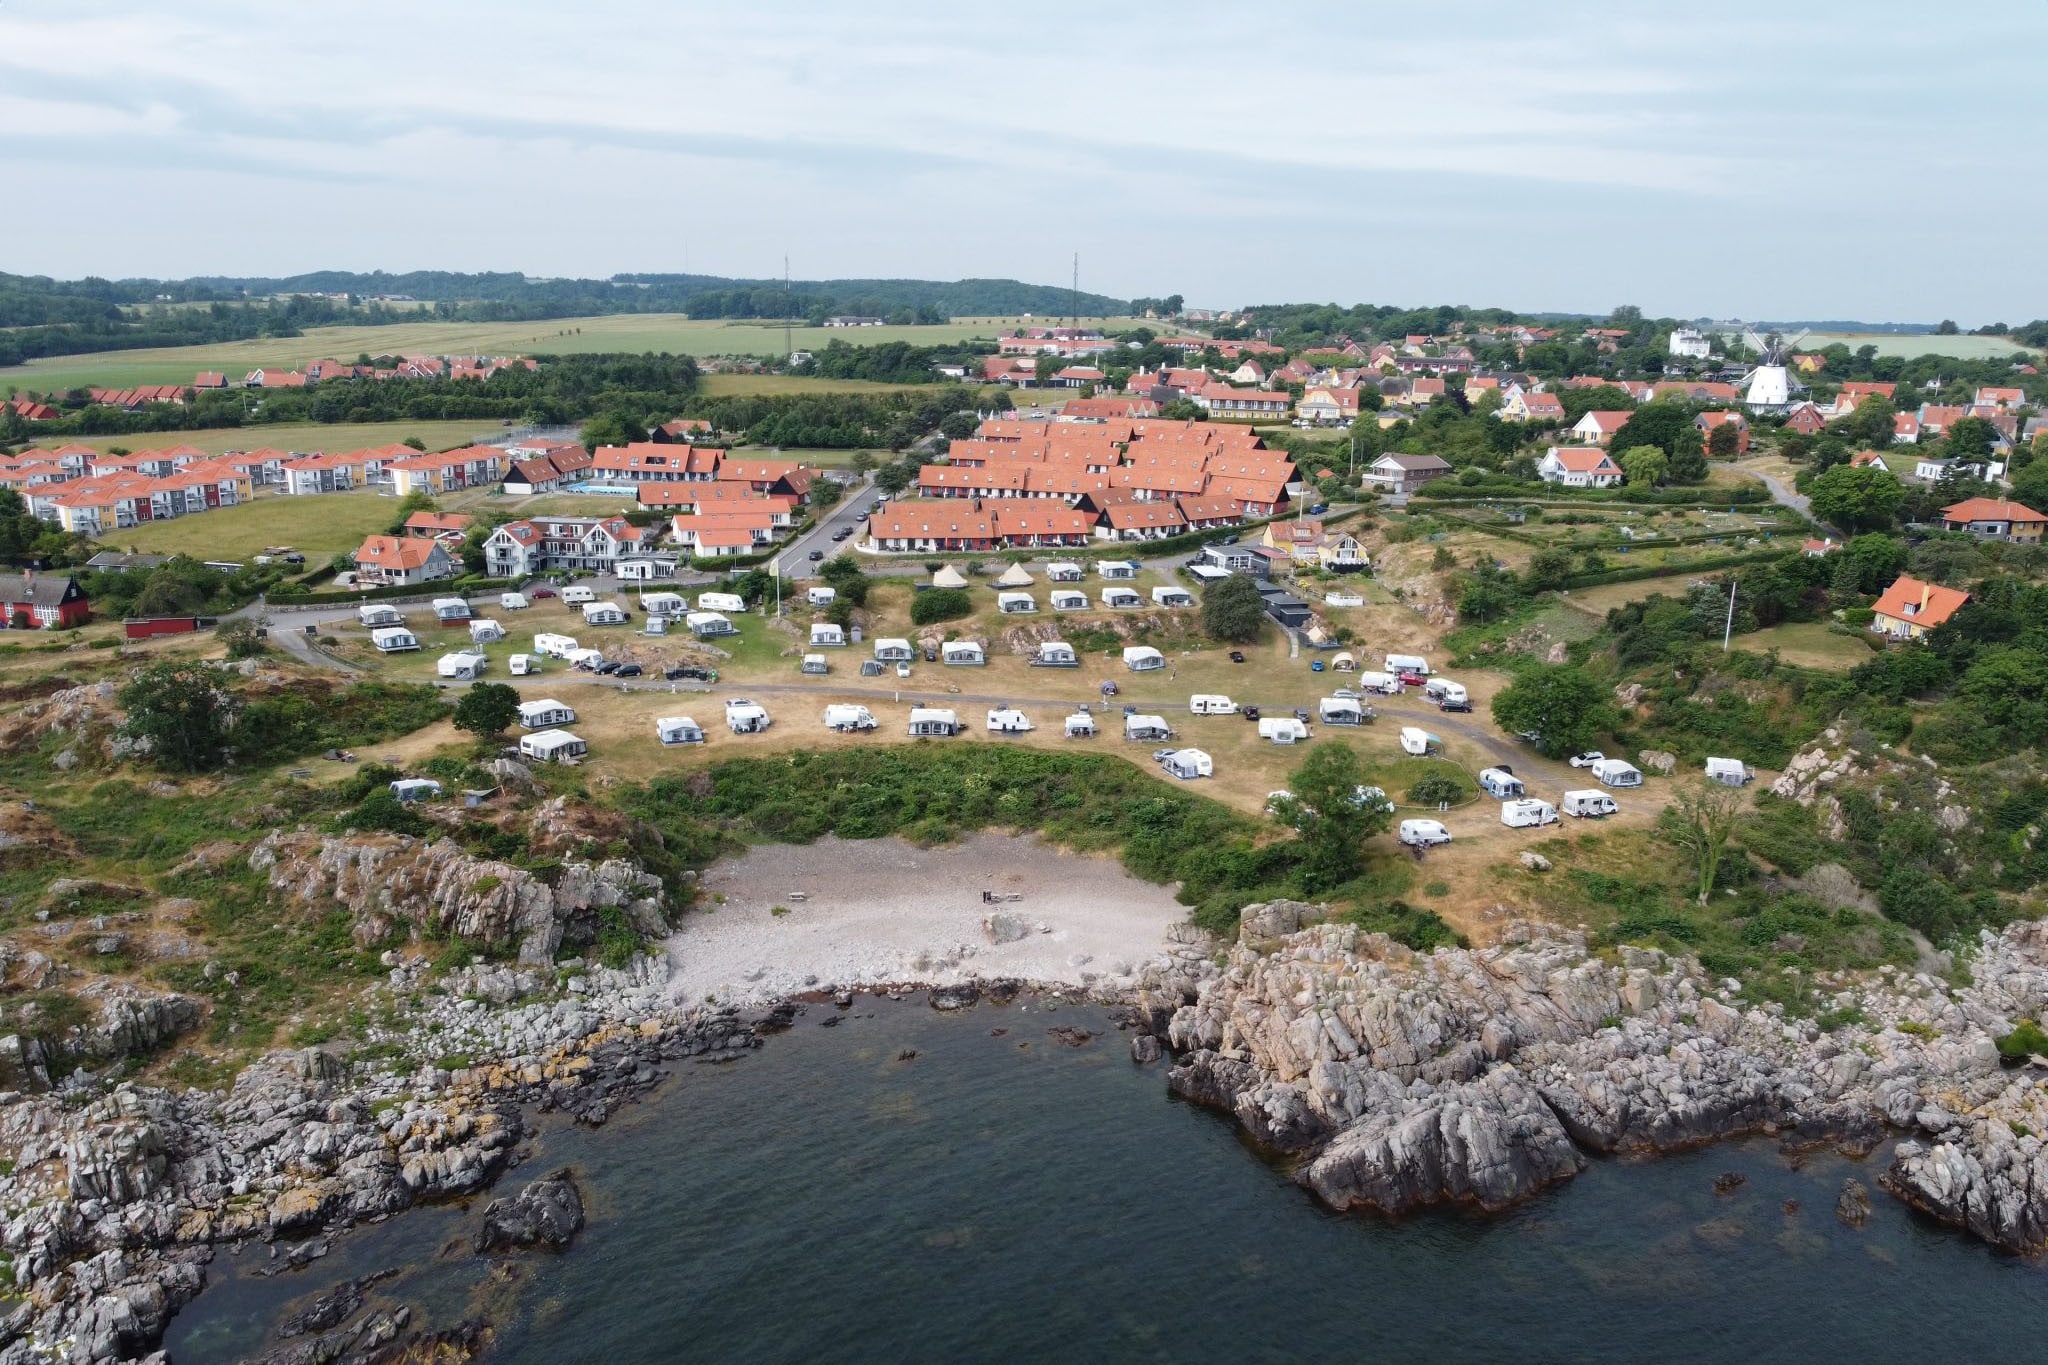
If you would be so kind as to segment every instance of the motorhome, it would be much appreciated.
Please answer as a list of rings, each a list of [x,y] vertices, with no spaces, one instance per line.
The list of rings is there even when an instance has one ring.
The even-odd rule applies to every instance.
[[[941,708],[913,707],[908,717],[907,732],[912,737],[948,737],[958,734],[962,728],[954,711]]]
[[[1613,797],[1601,791],[1587,789],[1567,791],[1562,796],[1562,809],[1564,814],[1580,818],[1601,818],[1618,812],[1618,805]]]
[[[683,745],[705,743],[706,737],[702,727],[690,717],[683,716],[657,718],[656,723],[658,741],[664,745]]]
[[[530,604],[526,596],[518,591],[500,593],[499,601],[501,609],[510,611],[523,610],[528,608]]]
[[[765,708],[745,698],[733,698],[725,702],[725,716],[729,729],[736,734],[760,733],[766,730],[772,722]]]
[[[1089,609],[1089,600],[1085,592],[1074,590],[1056,590],[1050,593],[1050,605],[1054,611],[1084,611]]]
[[[374,647],[381,653],[407,652],[419,649],[419,642],[411,631],[401,626],[394,626],[371,630],[371,640]]]
[[[743,613],[746,609],[745,601],[740,595],[718,592],[704,592],[699,595],[696,604],[698,610],[728,613]]]
[[[825,708],[823,722],[826,727],[842,733],[874,730],[877,726],[876,720],[869,708],[863,705],[847,704],[830,704]]]
[[[1239,708],[1228,696],[1217,694],[1195,694],[1190,697],[1189,705],[1190,713],[1198,715],[1224,715],[1235,714]]]
[[[809,606],[820,609],[829,607],[836,601],[837,593],[836,589],[829,586],[818,585],[809,587],[806,591],[806,601]]]
[[[1262,717],[1257,721],[1259,738],[1278,744],[1293,744],[1309,738],[1309,729],[1305,723],[1294,717]]]
[[[950,666],[985,666],[986,658],[982,646],[974,641],[948,641],[941,645],[941,663]]]
[[[594,589],[584,585],[576,585],[562,589],[561,599],[565,605],[577,606],[594,601],[596,597]]]
[[[472,681],[483,673],[487,663],[486,655],[466,650],[443,655],[437,660],[436,671],[438,677],[461,681]]]
[[[828,675],[830,670],[827,656],[821,653],[807,653],[801,658],[800,673],[807,675]]]
[[[507,633],[502,625],[494,620],[486,619],[477,619],[469,622],[469,632],[472,642],[480,645],[495,642],[506,638]]]
[[[1510,771],[1497,767],[1481,769],[1476,777],[1482,789],[1497,799],[1508,800],[1526,796],[1526,785]]]
[[[1559,817],[1556,809],[1550,803],[1536,799],[1517,799],[1503,802],[1501,809],[1501,820],[1504,825],[1516,828],[1534,827],[1557,823]]]
[[[725,615],[717,612],[700,610],[687,613],[685,617],[685,625],[697,638],[704,639],[734,635],[738,633],[737,629]]]
[[[511,676],[529,676],[539,673],[540,669],[534,657],[526,653],[515,653],[510,656],[508,666]]]
[[[559,727],[574,723],[577,719],[577,713],[568,705],[552,697],[520,702],[518,709],[519,725],[526,730],[538,730]]]
[[[365,628],[371,628],[400,625],[403,619],[401,614],[395,607],[385,604],[366,604],[358,608],[359,624]]]
[[[812,648],[843,648],[847,645],[846,633],[842,626],[831,623],[813,623],[809,630],[809,642]]]
[[[588,753],[586,741],[565,730],[551,729],[524,736],[519,740],[519,750],[524,757],[541,762],[566,762],[576,760]]]
[[[1400,822],[1397,838],[1399,842],[1407,846],[1424,848],[1449,843],[1453,837],[1442,822],[1431,819],[1410,819]]]
[[[1134,714],[1124,716],[1124,736],[1126,740],[1153,741],[1170,738],[1173,731],[1162,716]]]
[[[1402,750],[1412,756],[1423,756],[1433,753],[1441,753],[1443,748],[1442,739],[1417,727],[1407,726],[1401,729],[1399,739]]]
[[[1192,594],[1186,589],[1174,586],[1156,586],[1151,589],[1150,595],[1154,605],[1165,608],[1191,608],[1196,604]]]
[[[1164,668],[1166,662],[1161,652],[1157,648],[1146,646],[1126,646],[1122,652],[1123,661],[1127,669],[1134,672],[1153,671]]]
[[[1340,697],[1324,697],[1318,701],[1318,714],[1321,721],[1326,724],[1357,726],[1365,723],[1373,715],[1360,700]]]
[[[1753,775],[1741,760],[1729,758],[1707,757],[1704,764],[1704,771],[1707,778],[1721,784],[1740,787],[1752,780]]]
[[[999,592],[996,596],[999,614],[1034,614],[1038,611],[1035,599],[1029,592]]]
[[[1357,675],[1357,690],[1375,692],[1387,695],[1400,695],[1404,687],[1396,675],[1378,671],[1364,671]]]
[[[1061,641],[1046,641],[1040,643],[1034,656],[1030,661],[1031,666],[1038,667],[1073,668],[1078,666],[1078,656],[1072,645]]]
[[[1383,667],[1386,672],[1393,673],[1410,672],[1426,676],[1431,672],[1430,667],[1425,657],[1413,655],[1390,653],[1384,657]]]
[[[1198,749],[1189,748],[1175,751],[1160,760],[1163,767],[1170,774],[1180,780],[1191,780],[1213,776],[1213,762],[1210,754]]]
[[[552,657],[565,659],[578,648],[578,641],[573,637],[561,634],[544,632],[536,634],[533,638],[533,652],[544,657]]]
[[[1588,770],[1595,779],[1608,787],[1627,788],[1642,786],[1643,774],[1626,760],[1602,758],[1592,763]]]
[[[991,733],[1006,734],[1020,734],[1032,731],[1035,727],[1021,710],[1009,707],[990,709],[987,714],[986,727]]]

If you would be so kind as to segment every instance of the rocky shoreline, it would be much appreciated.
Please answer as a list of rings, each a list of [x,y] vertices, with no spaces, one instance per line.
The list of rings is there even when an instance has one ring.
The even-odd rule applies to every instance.
[[[1886,969],[1868,981],[1820,981],[1835,1029],[1739,999],[1739,982],[1710,980],[1695,962],[1624,946],[1611,960],[1590,951],[1582,937],[1547,926],[1516,924],[1497,947],[1420,954],[1349,926],[1317,924],[1317,907],[1278,901],[1246,910],[1238,943],[1187,1004],[1150,1010],[1149,1025],[1178,1055],[1168,1084],[1179,1097],[1230,1113],[1260,1144],[1296,1159],[1295,1180],[1333,1209],[1373,1208],[1392,1214],[1447,1201],[1500,1210],[1580,1172],[1589,1153],[1674,1151],[1745,1134],[1774,1134],[1790,1146],[1830,1144],[1858,1156],[1903,1133],[1879,1182],[1901,1200],[2008,1251],[2032,1251],[2048,1238],[2048,1096],[2037,1064],[2006,1066],[1995,1041],[2048,1005],[2048,924],[2021,923],[1982,937],[1967,985]]]

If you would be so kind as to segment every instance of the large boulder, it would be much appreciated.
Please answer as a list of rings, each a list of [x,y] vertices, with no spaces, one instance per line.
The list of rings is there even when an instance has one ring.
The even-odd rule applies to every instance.
[[[473,1245],[477,1253],[508,1249],[539,1247],[558,1250],[566,1246],[585,1221],[583,1205],[571,1169],[563,1168],[528,1185],[515,1196],[493,1200],[487,1207]]]

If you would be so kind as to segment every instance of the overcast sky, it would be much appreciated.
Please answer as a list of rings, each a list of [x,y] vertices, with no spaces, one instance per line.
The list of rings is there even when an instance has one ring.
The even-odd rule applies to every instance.
[[[785,251],[797,276],[1002,276],[1063,284],[1078,250],[1084,288],[1118,296],[1179,294],[1208,306],[1302,300],[1600,310],[1629,301],[1654,314],[2019,322],[2048,314],[2041,250],[2048,186],[2037,165],[2039,57],[2048,41],[2048,5],[2028,0],[1936,10],[1876,0],[1677,6],[1482,0],[1457,6],[973,4],[500,0],[369,7],[248,0],[0,0],[0,270],[71,277],[437,268],[602,276],[623,270],[779,275]]]

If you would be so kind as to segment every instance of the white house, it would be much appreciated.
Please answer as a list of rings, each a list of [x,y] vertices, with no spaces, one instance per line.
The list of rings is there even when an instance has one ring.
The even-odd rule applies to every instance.
[[[656,725],[659,742],[664,745],[696,744],[705,742],[704,730],[691,718],[686,716],[657,718]]]
[[[574,723],[577,719],[577,713],[567,704],[552,698],[546,698],[522,702],[518,706],[519,723],[523,729],[538,730],[559,727]]]
[[[405,652],[419,649],[419,643],[415,635],[404,627],[395,626],[371,630],[371,639],[375,648],[383,653]]]
[[[523,756],[541,762],[562,762],[580,758],[589,751],[585,741],[566,730],[550,729],[527,735],[519,740],[519,749]]]
[[[1675,328],[1668,338],[1668,351],[1672,356],[1691,359],[1708,359],[1711,353],[1711,340],[1706,334],[1691,328]]]
[[[1566,447],[1552,446],[1538,464],[1537,471],[1543,481],[1573,487],[1607,487],[1619,485],[1625,480],[1625,473],[1605,449],[1597,447]]]

